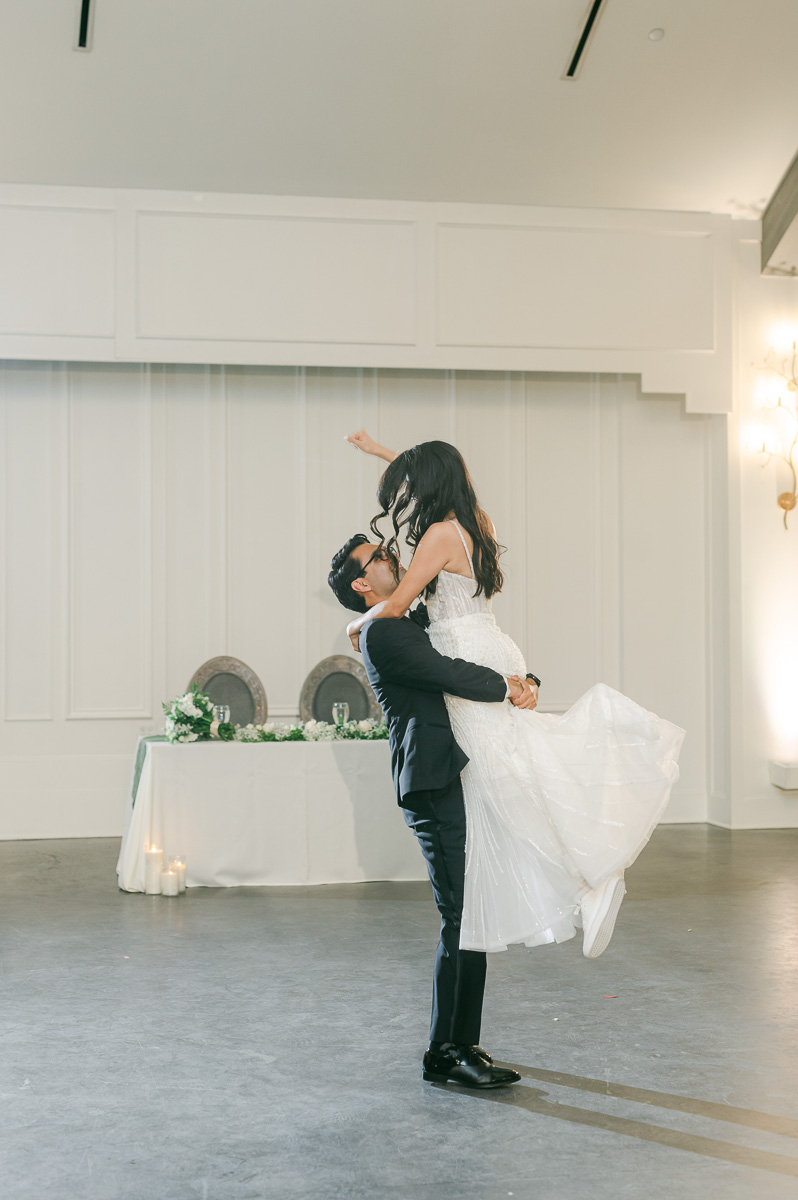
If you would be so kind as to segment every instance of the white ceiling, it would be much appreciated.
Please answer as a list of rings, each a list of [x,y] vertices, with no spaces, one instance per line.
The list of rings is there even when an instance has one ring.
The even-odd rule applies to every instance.
[[[749,216],[769,198],[798,148],[798,0],[608,0],[577,82],[560,79],[589,6],[588,0],[96,0],[92,52],[74,52],[80,0],[4,0],[0,49],[0,181],[187,190],[732,212]],[[666,30],[659,42],[647,38],[655,26]]]

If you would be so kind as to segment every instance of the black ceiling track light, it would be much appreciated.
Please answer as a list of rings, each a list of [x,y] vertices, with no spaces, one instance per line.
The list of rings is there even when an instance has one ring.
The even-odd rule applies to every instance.
[[[581,35],[578,40],[572,57],[562,79],[575,79],[581,62],[601,11],[605,6],[607,0],[592,0]]]
[[[79,50],[91,50],[91,45],[93,18],[93,9],[92,0],[80,0],[80,10],[77,43],[75,48]]]

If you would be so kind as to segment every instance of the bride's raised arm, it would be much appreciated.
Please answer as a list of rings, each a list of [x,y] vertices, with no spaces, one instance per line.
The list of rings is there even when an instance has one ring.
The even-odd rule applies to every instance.
[[[372,607],[348,625],[347,631],[356,649],[356,640],[363,625],[369,620],[383,618],[401,618],[416,599],[452,558],[451,526],[442,522],[432,525],[422,537],[414,553],[410,566],[394,592],[389,598]]]
[[[382,446],[376,443],[364,429],[362,429],[354,433],[345,436],[344,440],[355,446],[366,454],[378,457],[389,463],[397,457],[397,453]]]

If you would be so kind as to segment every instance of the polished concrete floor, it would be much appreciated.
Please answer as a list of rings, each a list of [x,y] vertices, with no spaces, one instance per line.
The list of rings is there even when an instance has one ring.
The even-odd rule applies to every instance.
[[[727,832],[702,826],[661,827],[628,876],[628,891],[611,946],[598,961],[586,962],[576,940],[561,946],[512,951],[491,957],[482,1044],[523,1074],[519,1086],[483,1095],[423,1083],[420,1076],[437,921],[426,884],[389,884],[286,889],[196,889],[177,899],[119,893],[114,872],[119,842],[111,839],[0,843],[0,1094],[0,1194],[7,1200],[338,1200],[616,1199],[771,1200],[798,1196],[798,831]]]

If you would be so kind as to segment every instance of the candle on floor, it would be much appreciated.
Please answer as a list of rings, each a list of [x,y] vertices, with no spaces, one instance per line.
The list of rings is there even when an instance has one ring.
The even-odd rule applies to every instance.
[[[184,856],[178,856],[169,862],[169,870],[173,870],[178,875],[179,893],[185,892],[186,888],[186,866]]]
[[[145,851],[146,863],[145,894],[161,894],[161,874],[163,867],[163,848],[152,846]]]
[[[178,872],[174,871],[161,871],[161,895],[168,896],[174,896],[178,895]]]
[[[178,896],[178,877],[177,873],[171,870],[161,871],[160,881],[161,885],[161,893],[165,896]]]

